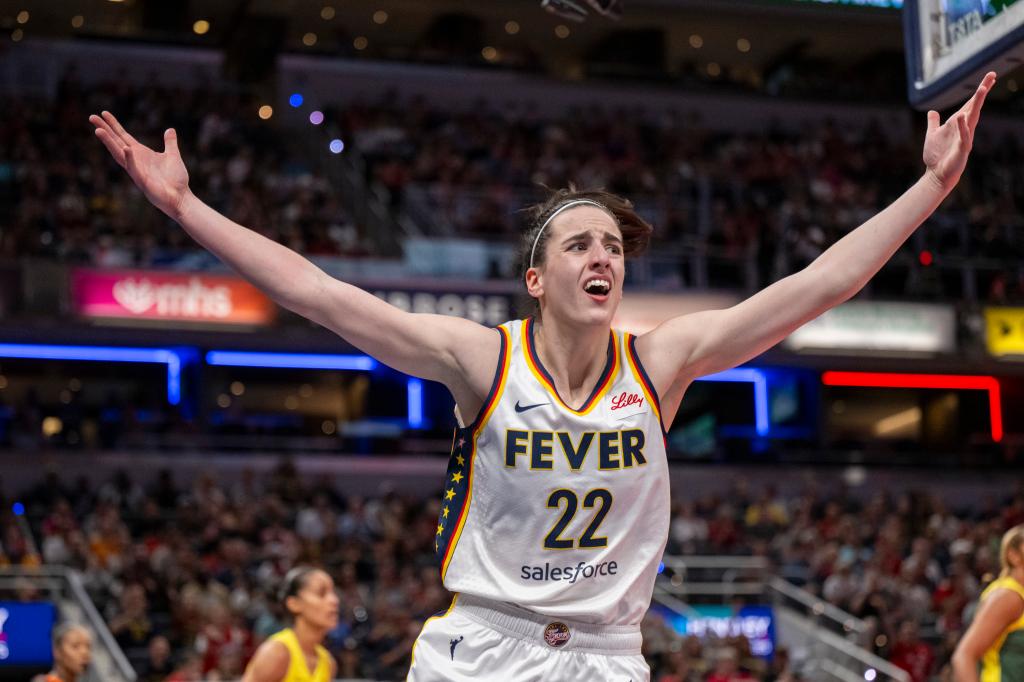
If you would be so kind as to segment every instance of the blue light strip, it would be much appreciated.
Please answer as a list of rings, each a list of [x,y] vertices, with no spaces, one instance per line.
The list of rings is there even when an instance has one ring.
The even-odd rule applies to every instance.
[[[761,436],[767,436],[770,429],[768,393],[766,376],[763,371],[752,368],[736,368],[699,378],[698,381],[724,382],[741,382],[752,383],[754,388],[755,408],[755,418],[756,432]]]
[[[424,422],[423,413],[423,388],[422,381],[417,378],[410,377],[407,382],[407,415],[408,427],[415,429],[422,428]]]
[[[167,365],[167,399],[170,404],[175,405],[179,404],[181,396],[181,356],[174,350],[154,348],[73,346],[21,344],[0,344],[0,358],[84,361],[142,363],[154,363]]]
[[[367,371],[376,369],[379,363],[368,355],[359,355],[257,352],[214,350],[206,353],[206,362],[211,365],[224,366],[271,368],[342,370],[360,370]]]

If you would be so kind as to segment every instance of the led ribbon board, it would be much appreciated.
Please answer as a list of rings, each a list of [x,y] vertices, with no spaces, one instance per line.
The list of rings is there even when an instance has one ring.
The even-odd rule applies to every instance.
[[[165,364],[167,369],[167,402],[173,405],[179,404],[181,396],[181,376],[182,358],[178,351],[159,348],[107,347],[21,344],[0,344],[0,358],[55,360],[103,362],[146,363]]]
[[[763,371],[752,368],[735,368],[718,373],[701,377],[696,381],[721,382],[744,382],[753,384],[755,404],[755,421],[756,431],[759,436],[767,436],[770,428],[768,396],[767,379]]]
[[[963,390],[983,390],[988,393],[989,403],[991,437],[994,442],[1000,442],[1004,435],[1003,430],[1000,387],[998,382],[993,376],[964,375],[888,373],[825,371],[822,376],[822,384],[829,386],[891,388]]]
[[[379,363],[371,357],[366,355],[320,354],[260,352],[213,350],[206,354],[206,364],[218,366],[335,370],[373,371],[379,367]],[[422,428],[424,424],[423,401],[423,385],[420,379],[410,377],[407,381],[407,421],[409,428]]]

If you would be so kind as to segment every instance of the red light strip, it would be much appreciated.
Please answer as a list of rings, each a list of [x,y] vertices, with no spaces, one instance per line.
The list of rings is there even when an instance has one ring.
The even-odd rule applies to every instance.
[[[822,384],[830,386],[900,388],[983,390],[988,391],[989,403],[991,436],[994,442],[1000,442],[1003,437],[1003,430],[1000,387],[998,382],[993,376],[977,375],[917,374],[827,371],[822,374]]]

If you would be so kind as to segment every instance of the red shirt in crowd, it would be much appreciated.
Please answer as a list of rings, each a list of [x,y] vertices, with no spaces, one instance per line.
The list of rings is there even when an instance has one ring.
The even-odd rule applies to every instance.
[[[926,682],[929,678],[935,658],[930,646],[924,642],[920,641],[912,643],[897,642],[893,647],[890,657],[890,662],[909,673],[913,682]]]

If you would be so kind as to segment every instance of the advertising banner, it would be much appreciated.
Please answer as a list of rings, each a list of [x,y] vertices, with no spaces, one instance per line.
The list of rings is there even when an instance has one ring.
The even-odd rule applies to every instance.
[[[826,312],[791,334],[783,343],[784,347],[794,350],[853,350],[893,352],[947,353],[955,350],[955,314],[952,307],[942,305],[856,301],[844,304]]]
[[[985,307],[984,313],[986,332],[986,345],[990,354],[997,357],[1016,355],[1024,356],[1024,308],[1008,307]]]
[[[28,603],[0,602],[0,668],[7,666],[46,666],[52,663],[51,633],[55,620],[55,607],[48,603]]]
[[[71,272],[71,296],[75,312],[88,318],[204,323],[253,326],[269,324],[277,311],[272,301],[250,284],[237,277],[207,274],[132,270],[98,270],[76,269]]]

